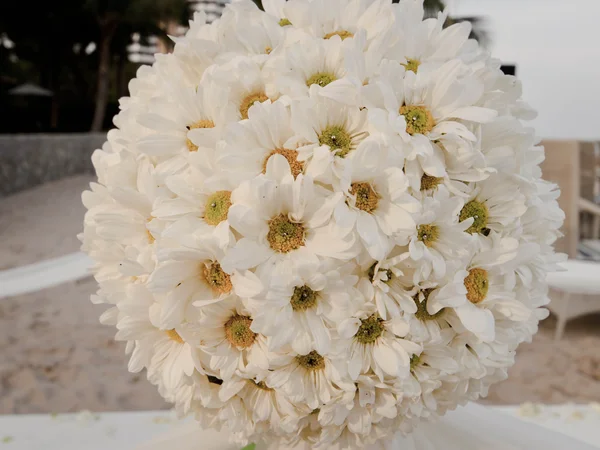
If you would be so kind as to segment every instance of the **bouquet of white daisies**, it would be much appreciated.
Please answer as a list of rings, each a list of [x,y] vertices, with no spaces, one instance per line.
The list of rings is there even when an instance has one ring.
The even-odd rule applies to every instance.
[[[291,446],[303,441],[316,448],[355,448],[387,442],[395,433],[408,434],[419,421],[430,419],[486,394],[490,384],[505,379],[519,343],[532,339],[548,301],[545,277],[560,258],[552,251],[562,219],[556,186],[542,180],[539,165],[545,156],[532,131],[521,123],[535,115],[521,99],[521,85],[470,38],[470,24],[462,23],[443,28],[447,16],[424,20],[422,0],[356,0],[263,0],[266,13],[247,0],[232,3],[219,21],[207,26],[203,14],[197,14],[171,55],[158,55],[153,67],[141,67],[104,146],[92,156],[99,180],[82,196],[87,209],[82,247],[95,261],[95,275],[100,287],[92,301],[111,305],[100,320],[118,328],[116,339],[126,341],[130,371],[147,370],[148,378],[182,415],[193,414],[203,427],[227,426],[239,444],[260,441]]]

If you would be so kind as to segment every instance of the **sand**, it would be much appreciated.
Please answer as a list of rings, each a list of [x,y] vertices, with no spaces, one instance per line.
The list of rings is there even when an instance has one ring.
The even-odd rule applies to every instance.
[[[52,413],[75,412],[84,409],[95,411],[113,411],[163,409],[168,407],[145,378],[145,374],[128,374],[124,345],[113,341],[114,329],[100,325],[97,320],[104,307],[90,304],[89,297],[95,290],[94,280],[87,279],[29,294],[0,300],[0,413]],[[542,323],[541,330],[532,343],[522,346],[508,380],[494,387],[485,402],[496,404],[517,404],[528,401],[543,403],[600,402],[600,316],[590,316],[569,323],[564,339],[556,344],[552,339],[555,320],[551,318]],[[91,177],[79,176],[46,185],[0,200],[0,270],[78,251],[79,243],[74,236],[80,231],[84,211],[79,195],[90,181]]]

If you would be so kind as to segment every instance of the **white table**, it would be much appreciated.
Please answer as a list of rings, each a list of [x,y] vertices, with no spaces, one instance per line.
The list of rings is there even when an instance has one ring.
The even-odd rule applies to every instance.
[[[566,323],[570,319],[595,312],[600,312],[600,262],[573,260],[568,260],[560,265],[567,270],[560,272],[553,272],[548,275],[547,280],[549,285],[558,295],[553,296],[552,300],[548,307],[558,318],[555,337],[556,341],[562,337]]]
[[[133,450],[139,445],[165,433],[177,423],[174,415],[166,410],[145,412],[105,413],[101,414],[84,413],[59,415],[14,415],[0,416],[0,450]],[[494,407],[494,409],[572,436],[600,448],[600,405],[573,405],[551,406],[525,405],[519,407]]]

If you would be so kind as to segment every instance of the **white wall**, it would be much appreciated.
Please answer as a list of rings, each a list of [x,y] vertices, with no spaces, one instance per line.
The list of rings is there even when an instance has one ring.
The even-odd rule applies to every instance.
[[[452,15],[460,16],[473,15],[485,17],[485,26],[491,38],[490,49],[495,57],[517,65],[517,75],[523,82],[525,100],[538,110],[539,116],[533,124],[542,138],[600,140],[600,0],[446,0]]]

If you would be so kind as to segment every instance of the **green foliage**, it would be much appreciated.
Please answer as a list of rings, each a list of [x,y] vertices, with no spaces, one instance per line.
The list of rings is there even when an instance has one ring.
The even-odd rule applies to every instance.
[[[252,443],[253,444],[250,444],[241,449],[242,450],[255,450],[256,448],[256,444]]]

